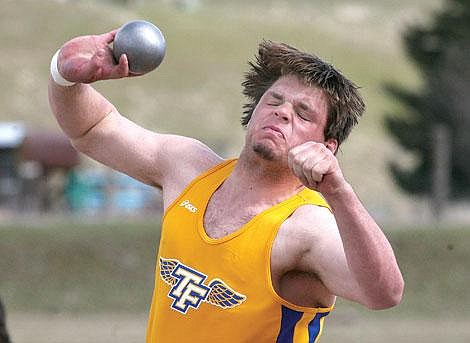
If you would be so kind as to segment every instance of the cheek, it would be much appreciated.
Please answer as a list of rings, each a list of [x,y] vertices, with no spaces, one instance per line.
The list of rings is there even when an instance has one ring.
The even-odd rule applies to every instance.
[[[266,115],[267,114],[262,111],[254,111],[252,115],[248,124],[247,127],[256,128],[262,126],[262,123],[265,121]]]
[[[295,138],[297,144],[301,144],[308,141],[323,142],[324,142],[324,129],[316,124],[311,123],[308,125],[302,125],[297,129],[298,133]]]

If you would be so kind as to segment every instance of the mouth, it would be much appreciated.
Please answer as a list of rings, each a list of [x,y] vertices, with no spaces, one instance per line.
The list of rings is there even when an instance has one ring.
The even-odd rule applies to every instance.
[[[263,126],[263,130],[274,132],[277,136],[278,135],[284,139],[285,139],[285,136],[281,129],[275,126],[265,126],[264,128]]]

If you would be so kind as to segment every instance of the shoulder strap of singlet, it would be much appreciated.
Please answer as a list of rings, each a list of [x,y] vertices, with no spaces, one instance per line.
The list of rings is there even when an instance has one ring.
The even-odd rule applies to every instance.
[[[316,191],[306,188],[299,192],[298,195],[305,203],[327,208],[332,212],[331,208],[322,195],[322,194]]]
[[[192,187],[212,175],[217,173],[217,178],[222,180],[226,178],[230,173],[235,165],[237,159],[228,159],[210,168],[196,177],[189,183],[172,203],[165,211],[164,215],[172,209],[181,199],[184,195],[190,191]]]

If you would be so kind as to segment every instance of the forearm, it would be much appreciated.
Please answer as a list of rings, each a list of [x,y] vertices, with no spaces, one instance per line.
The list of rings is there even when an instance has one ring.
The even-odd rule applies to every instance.
[[[359,286],[363,292],[364,303],[371,308],[386,308],[397,304],[401,299],[404,283],[391,246],[382,231],[364,207],[350,185],[346,184],[343,188],[334,194],[326,197],[333,211],[339,230],[349,268]]]
[[[89,85],[79,83],[73,86],[65,87],[58,85],[52,80],[50,80],[48,89],[49,93],[49,102],[53,113],[62,129],[72,140],[83,136],[93,127],[103,120],[103,118],[116,108],[112,105],[108,100]]]

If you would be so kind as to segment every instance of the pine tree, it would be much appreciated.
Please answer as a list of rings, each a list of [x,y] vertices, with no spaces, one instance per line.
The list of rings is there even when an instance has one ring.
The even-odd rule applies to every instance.
[[[411,169],[404,168],[394,162],[390,162],[390,169],[397,184],[407,192],[427,196],[432,193],[433,143],[433,129],[437,123],[443,125],[449,130],[451,138],[450,177],[450,197],[455,198],[470,197],[470,0],[448,0],[443,10],[435,14],[433,21],[429,26],[413,26],[408,29],[403,38],[406,52],[419,69],[423,79],[423,89],[415,91],[391,84],[386,85],[386,91],[397,100],[404,104],[408,111],[399,116],[388,114],[385,119],[385,126],[403,148],[413,153],[417,158],[417,164]]]

